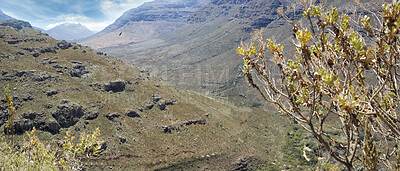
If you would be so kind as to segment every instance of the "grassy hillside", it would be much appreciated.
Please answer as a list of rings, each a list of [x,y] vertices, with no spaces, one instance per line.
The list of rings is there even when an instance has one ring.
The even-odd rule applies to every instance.
[[[97,170],[119,170],[134,169],[139,170],[158,169],[173,170],[181,168],[187,170],[211,169],[211,170],[251,168],[260,164],[266,164],[283,169],[288,161],[282,159],[286,156],[281,152],[292,126],[278,114],[256,108],[240,107],[224,100],[205,96],[188,90],[177,90],[157,78],[150,76],[148,72],[107,55],[73,43],[58,41],[36,30],[27,27],[19,28],[0,26],[0,84],[2,89],[9,85],[17,113],[15,125],[18,143],[26,139],[24,132],[35,127],[39,130],[37,134],[40,139],[46,141],[59,140],[70,130],[75,136],[82,132],[90,132],[99,127],[101,132],[101,139],[106,142],[102,156],[84,162],[88,167]],[[7,105],[2,91],[0,99],[0,129],[4,129],[7,118]]]

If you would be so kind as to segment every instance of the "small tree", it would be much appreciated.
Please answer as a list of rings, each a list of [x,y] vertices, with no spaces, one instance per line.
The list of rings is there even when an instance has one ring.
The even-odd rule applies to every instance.
[[[376,170],[380,168],[399,169],[399,152],[398,148],[400,136],[400,122],[398,114],[398,109],[400,93],[400,45],[399,30],[400,22],[400,3],[396,0],[392,3],[379,5],[379,10],[370,10],[363,8],[371,14],[360,16],[353,12],[354,16],[344,13],[340,14],[336,8],[326,11],[321,5],[317,6],[312,3],[305,3],[303,13],[307,24],[302,27],[290,20],[284,14],[282,8],[277,11],[293,26],[295,52],[293,56],[287,57],[283,51],[284,47],[270,39],[264,41],[262,31],[256,31],[250,43],[241,45],[236,51],[244,58],[243,72],[249,83],[260,93],[264,100],[277,106],[280,112],[297,121],[303,128],[314,136],[324,147],[330,156],[350,170],[354,169],[355,165],[362,165],[365,170]],[[273,75],[270,70],[275,65],[279,70],[280,78]],[[264,52],[267,48],[272,53],[272,57],[266,57]],[[333,134],[333,130],[340,130],[339,134]]]

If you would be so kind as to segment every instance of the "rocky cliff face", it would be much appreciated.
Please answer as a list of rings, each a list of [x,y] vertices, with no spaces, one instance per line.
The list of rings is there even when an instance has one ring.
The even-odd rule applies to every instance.
[[[48,33],[49,35],[58,40],[68,40],[68,41],[80,39],[87,37],[94,34],[94,33],[82,25],[80,24],[68,23],[64,23],[44,32]]]
[[[126,44],[139,42],[168,33],[176,29],[186,22],[187,18],[195,11],[209,1],[207,0],[157,0],[143,4],[137,8],[129,10],[126,12],[112,24],[97,34],[87,39],[81,41],[82,44],[90,46],[94,48],[101,48]]]

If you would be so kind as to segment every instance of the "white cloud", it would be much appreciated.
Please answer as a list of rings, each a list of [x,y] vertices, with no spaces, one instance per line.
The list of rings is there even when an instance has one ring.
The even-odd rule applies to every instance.
[[[132,8],[133,8],[137,7],[146,2],[152,1],[154,0],[116,0],[103,0],[101,3],[101,11],[108,17],[116,19],[120,16],[126,11]]]
[[[49,8],[52,4],[57,5],[64,4],[70,1],[64,0],[48,0],[47,3],[40,3],[35,0],[17,0],[19,1],[11,0],[0,0],[0,4],[2,4],[3,12],[13,17],[31,22],[31,24],[41,27],[45,29],[50,29],[60,24],[67,23],[80,23],[93,31],[100,31],[112,23],[125,12],[128,10],[139,6],[145,2],[154,1],[152,0],[87,0],[92,2],[100,3],[99,6],[94,5],[89,7],[82,5],[86,3],[74,3],[60,11],[54,11],[55,8]],[[88,8],[103,13],[104,16],[98,17],[86,16],[85,12]],[[67,11],[75,14],[65,14]],[[85,4],[91,4],[90,2]],[[86,0],[80,1],[85,2]],[[67,10],[72,9],[74,10]]]

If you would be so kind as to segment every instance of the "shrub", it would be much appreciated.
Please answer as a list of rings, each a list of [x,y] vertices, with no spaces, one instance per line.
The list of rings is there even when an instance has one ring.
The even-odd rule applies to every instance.
[[[399,150],[395,147],[400,144],[400,122],[398,112],[400,89],[400,62],[400,40],[399,36],[400,16],[400,4],[397,0],[389,4],[382,4],[377,11],[364,8],[370,14],[361,16],[354,12],[354,17],[344,13],[340,13],[335,7],[328,11],[320,5],[316,6],[311,3],[304,3],[303,18],[308,24],[300,26],[286,17],[282,9],[277,10],[293,26],[295,50],[295,54],[289,57],[284,54],[284,46],[270,39],[264,40],[261,30],[255,32],[251,41],[247,44],[243,44],[236,50],[244,59],[243,72],[248,81],[261,95],[266,102],[274,104],[280,112],[295,120],[303,128],[314,136],[332,158],[343,165],[349,170],[353,170],[357,166],[366,170],[375,170],[379,168],[400,169],[399,160]],[[276,65],[279,70],[279,77],[274,77],[270,69]],[[269,58],[265,53],[267,49],[273,55]],[[333,130],[339,130],[339,134],[332,134]]]
[[[75,141],[75,137],[71,135],[67,132],[63,142],[59,142],[63,145],[61,150],[57,145],[43,144],[35,135],[36,128],[33,128],[33,130],[25,133],[29,137],[29,141],[25,143],[21,149],[16,148],[20,146],[14,145],[14,136],[11,141],[7,140],[4,134],[0,135],[0,170],[82,170],[83,166],[81,161],[82,157],[98,156],[101,152],[102,141],[98,140],[98,136],[100,135],[100,131],[97,127],[92,134],[88,134],[82,133],[78,142]],[[15,113],[12,100],[9,94],[8,85],[5,91],[5,96],[9,106],[9,113],[10,117],[7,123],[7,134],[14,134],[12,126]]]

